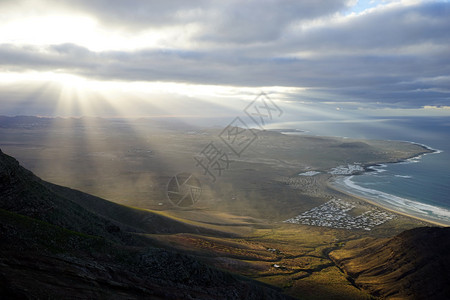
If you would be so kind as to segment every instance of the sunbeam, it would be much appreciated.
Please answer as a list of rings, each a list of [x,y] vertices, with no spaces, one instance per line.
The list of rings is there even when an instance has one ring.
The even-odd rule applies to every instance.
[[[447,299],[450,294],[450,277],[435,270],[450,270],[450,226],[450,38],[450,0],[430,0],[214,1],[0,0],[0,291],[2,299],[147,299],[365,299],[394,297],[400,299]]]

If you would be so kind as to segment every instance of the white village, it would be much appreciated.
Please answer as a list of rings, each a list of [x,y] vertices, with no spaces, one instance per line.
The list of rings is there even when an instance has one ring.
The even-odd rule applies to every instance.
[[[332,199],[332,200],[285,221],[285,223],[290,223],[306,225],[317,226],[345,229],[357,229],[370,230],[374,227],[382,224],[394,218],[396,216],[388,212],[377,209],[370,210],[358,216],[354,217],[347,213],[355,207],[353,204],[339,199]]]

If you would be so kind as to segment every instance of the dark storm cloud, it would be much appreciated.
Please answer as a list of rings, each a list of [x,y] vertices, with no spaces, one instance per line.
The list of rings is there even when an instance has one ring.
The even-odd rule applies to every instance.
[[[410,46],[427,45],[443,45],[448,46],[450,42],[450,3],[427,3],[426,4],[403,7],[388,8],[376,10],[371,13],[352,17],[345,21],[328,23],[310,30],[294,32],[288,37],[293,48],[335,51],[352,51],[357,52],[370,50],[393,51]]]
[[[54,45],[45,47],[27,46],[21,46],[10,44],[0,44],[0,70],[37,70],[41,71],[45,70],[64,69],[68,71],[80,69],[94,68],[100,58],[98,54],[94,53],[83,47],[71,44]]]
[[[197,38],[204,41],[243,43],[262,41],[272,41],[282,35],[285,28],[292,23],[329,15],[346,8],[349,0],[307,0],[303,1],[293,0],[229,0],[225,1],[219,0],[199,0],[185,1],[173,0],[169,1],[151,0],[144,1],[140,0],[123,1],[119,0],[73,0],[71,1],[62,1],[56,5],[62,9],[68,9],[87,13],[95,16],[99,21],[112,28],[117,28],[131,33],[141,31],[150,28],[194,24],[199,25],[202,29]],[[47,5],[47,1],[41,1],[42,5]]]
[[[346,1],[172,1],[79,1],[70,1],[70,9],[89,13],[105,24],[131,33],[148,28],[172,26],[184,24],[197,24],[200,29],[190,38],[189,45],[167,50],[110,51],[94,52],[79,45],[69,44],[36,47],[7,44],[0,45],[0,70],[56,70],[104,80],[115,79],[119,80],[166,81],[202,84],[245,86],[282,86],[305,87],[320,94],[327,95],[327,101],[342,101],[377,102],[404,107],[420,107],[426,105],[447,105],[450,101],[450,10],[450,3],[429,2],[413,5],[388,6],[361,15],[344,18],[328,17],[346,7]],[[317,25],[307,25],[310,20],[320,20]],[[67,9],[69,1],[58,6]]]
[[[313,19],[319,17],[323,17],[343,9],[347,7],[346,1],[270,1],[259,1],[222,1],[226,4],[211,11],[211,16],[209,22],[212,26],[206,27],[204,32],[199,35],[200,40],[215,42],[247,43],[260,42],[273,42],[282,36],[288,26],[294,23]]]

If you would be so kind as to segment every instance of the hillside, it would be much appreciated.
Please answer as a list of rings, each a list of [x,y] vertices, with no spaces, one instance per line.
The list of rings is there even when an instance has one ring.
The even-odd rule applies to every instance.
[[[72,190],[46,183],[19,165],[15,159],[0,152],[0,265],[0,294],[8,299],[57,299],[63,297],[67,299],[97,298],[114,299],[177,299],[184,298],[207,299],[286,299],[283,295],[268,286],[221,271],[179,251],[157,248],[155,243],[135,233],[179,232],[202,232],[200,228],[149,212],[122,206]],[[202,233],[207,234],[207,228]]]
[[[20,165],[17,160],[0,152],[0,293],[8,298],[68,298],[142,299],[284,299],[290,296],[302,299],[370,299],[374,297],[425,299],[440,299],[449,295],[448,281],[439,274],[449,274],[449,229],[429,228],[417,228],[392,237],[403,230],[426,225],[401,216],[370,231],[352,230],[270,222],[244,215],[233,215],[220,210],[196,209],[176,209],[156,211],[125,206],[92,195],[44,181]],[[360,202],[356,214],[373,209]]]
[[[357,286],[370,291],[375,296],[379,296],[391,299],[450,299],[450,228],[422,227],[409,230],[389,239],[368,239],[350,242],[342,249],[332,252],[330,256],[354,281]]]

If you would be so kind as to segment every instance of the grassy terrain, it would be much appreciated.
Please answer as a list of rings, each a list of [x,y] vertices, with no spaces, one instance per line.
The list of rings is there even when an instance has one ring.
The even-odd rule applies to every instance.
[[[197,129],[183,126],[169,127],[150,121],[112,121],[90,118],[78,119],[63,119],[32,126],[0,127],[0,146],[3,151],[19,159],[23,165],[45,180],[76,189],[125,205],[156,210],[166,210],[173,207],[167,200],[166,189],[170,178],[181,172],[194,173],[201,181],[203,190],[201,200],[195,205],[197,209],[211,208],[224,212],[279,221],[289,217],[289,210],[294,207],[298,211],[303,211],[322,203],[328,194],[316,189],[314,184],[306,182],[300,183],[303,188],[297,189],[291,180],[299,180],[297,174],[308,170],[325,171],[340,165],[357,162],[368,164],[396,161],[410,157],[424,151],[422,147],[408,143],[365,140],[357,141],[350,139],[284,135],[278,132],[256,131],[257,138],[238,158],[219,137],[220,129]],[[203,176],[203,170],[195,165],[194,155],[198,154],[211,142],[227,153],[230,161],[229,170],[224,170],[214,183],[209,176]]]
[[[136,241],[133,247],[142,247],[141,241],[153,247],[179,251],[222,270],[280,288],[287,295],[303,299],[371,299],[370,295],[356,287],[329,257],[329,253],[364,238],[390,237],[405,230],[426,224],[400,215],[369,232],[361,230],[347,230],[282,223],[287,219],[335,198],[351,202],[355,207],[349,214],[358,215],[374,208],[371,204],[331,189],[327,184],[332,177],[328,172],[331,168],[357,162],[363,165],[399,161],[424,152],[424,148],[409,143],[306,136],[290,136],[275,132],[257,131],[257,138],[239,158],[227,149],[231,164],[214,183],[196,167],[194,158],[210,141],[226,149],[219,137],[220,129],[196,129],[181,127],[162,127],[154,123],[142,121],[131,123],[88,118],[84,119],[54,120],[28,126],[0,126],[0,147],[4,152],[14,156],[25,166],[50,183],[40,181],[28,174],[22,189],[28,189],[44,197],[20,198],[20,191],[8,189],[16,198],[4,198],[6,203],[38,203],[38,216],[28,212],[28,216],[42,218],[46,224],[2,212],[2,220],[14,223],[18,231],[32,232],[30,228],[43,228],[51,235],[38,237],[46,243],[35,247],[53,248],[52,239],[57,244],[53,251],[61,251],[58,244],[71,244],[71,240],[79,238],[88,243],[101,243],[91,235],[105,237],[128,247],[127,241]],[[185,208],[173,207],[166,199],[166,186],[171,177],[180,172],[192,172],[202,181],[202,196],[196,205]],[[304,171],[321,171],[320,175],[312,177],[297,176]],[[54,229],[48,222],[67,229]],[[158,269],[167,279],[172,276]],[[120,227],[120,233],[115,232],[116,226]],[[32,225],[24,227],[27,221]],[[109,202],[98,197],[115,201]],[[47,214],[49,208],[54,213]],[[15,212],[24,213],[18,208]]]
[[[369,295],[353,286],[342,272],[335,265],[327,255],[330,251],[341,247],[345,242],[359,238],[362,233],[294,225],[281,225],[270,229],[259,229],[254,231],[252,235],[240,238],[227,238],[207,237],[200,235],[184,234],[168,235],[152,235],[148,237],[162,243],[191,253],[201,257],[210,263],[218,267],[231,272],[243,275],[280,288],[287,294],[302,299],[364,299],[370,299]]]
[[[450,262],[450,228],[426,227],[421,227],[406,231],[392,238],[378,239],[367,238],[350,242],[344,248],[331,252],[330,257],[348,274],[352,277],[356,285],[363,287],[370,292],[383,298],[396,299],[448,299],[450,295],[450,278],[446,275]]]
[[[146,210],[127,207],[76,191],[46,183],[19,165],[17,160],[0,152],[0,266],[0,294],[6,299],[36,298],[41,299],[167,299],[193,298],[208,299],[214,298],[233,299],[288,299],[275,289],[259,282],[219,270],[193,256],[168,246],[161,248],[161,243],[147,238],[143,234],[191,232],[220,237],[232,236],[225,233],[195,226]]]

